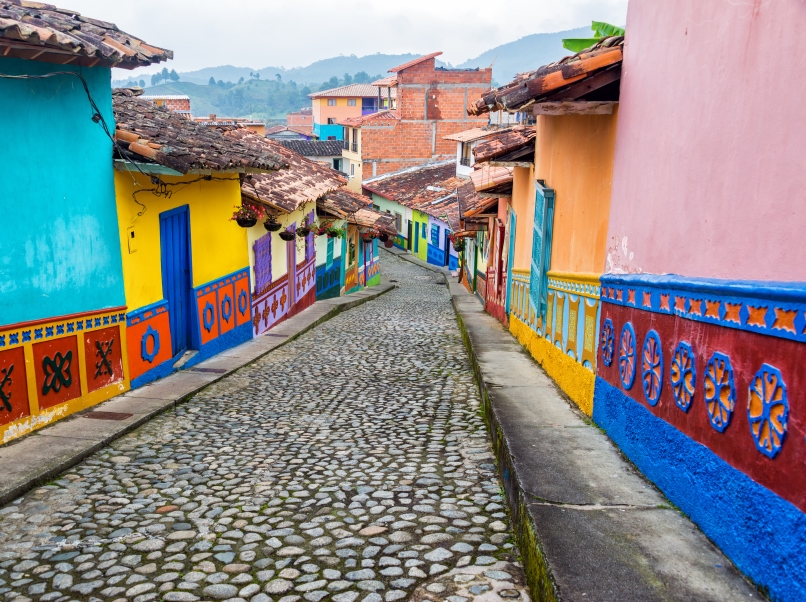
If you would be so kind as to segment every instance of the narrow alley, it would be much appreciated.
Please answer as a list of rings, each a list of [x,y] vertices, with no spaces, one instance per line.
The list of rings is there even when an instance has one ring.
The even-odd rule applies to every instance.
[[[0,591],[6,599],[54,601],[80,600],[179,601],[209,600],[378,602],[396,600],[529,600],[522,570],[512,539],[491,448],[480,412],[478,392],[443,277],[384,253],[383,273],[399,287],[374,301],[340,315],[205,390],[186,403],[120,439],[49,484],[36,489],[0,510]]]

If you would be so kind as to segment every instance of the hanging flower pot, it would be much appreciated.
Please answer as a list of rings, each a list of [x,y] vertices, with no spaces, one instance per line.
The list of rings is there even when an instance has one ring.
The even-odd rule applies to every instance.
[[[301,226],[296,229],[296,234],[299,238],[303,238],[309,235],[311,231],[310,227],[306,226]]]
[[[256,224],[261,215],[261,211],[253,206],[246,204],[239,206],[235,206],[236,211],[233,214],[231,219],[236,221],[239,226],[245,228],[250,228]]]
[[[386,243],[389,239],[389,237],[388,233],[382,232],[378,237],[380,241]]]
[[[281,232],[280,231],[279,235],[281,239],[288,242],[294,240],[295,236],[294,232],[287,230],[285,230]]]
[[[264,226],[267,231],[271,232],[275,232],[279,231],[283,226],[272,217],[268,219],[264,222]]]
[[[462,252],[465,248],[465,244],[464,240],[460,239],[453,244],[454,248],[457,252]]]
[[[255,226],[257,223],[257,217],[251,218],[247,218],[237,217],[236,222],[240,227],[245,228],[249,228]]]
[[[387,239],[388,240],[384,241],[384,246],[387,248],[391,248],[394,246],[394,242],[393,239],[387,237]]]

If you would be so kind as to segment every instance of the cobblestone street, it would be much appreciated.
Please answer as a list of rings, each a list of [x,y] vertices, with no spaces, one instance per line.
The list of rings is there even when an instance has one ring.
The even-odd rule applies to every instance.
[[[482,417],[478,393],[447,290],[441,277],[383,252],[383,274],[401,287],[318,327],[105,448],[57,479],[0,510],[0,593],[6,600],[113,600],[144,601],[247,600],[251,602],[441,600],[454,602],[528,599]]]

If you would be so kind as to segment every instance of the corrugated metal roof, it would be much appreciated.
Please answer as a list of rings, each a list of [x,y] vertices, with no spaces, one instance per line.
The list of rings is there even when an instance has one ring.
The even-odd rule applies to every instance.
[[[146,66],[173,58],[173,52],[149,45],[137,38],[118,29],[115,24],[83,16],[78,12],[28,0],[4,0],[0,5],[0,56],[84,66],[102,66],[129,69]],[[72,60],[66,60],[72,54]]]

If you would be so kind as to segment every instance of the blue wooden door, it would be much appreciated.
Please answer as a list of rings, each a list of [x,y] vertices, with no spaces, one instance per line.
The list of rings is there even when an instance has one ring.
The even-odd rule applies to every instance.
[[[192,293],[189,217],[189,210],[187,205],[160,214],[160,241],[161,245],[163,293],[168,302],[169,318],[172,342],[172,352],[175,356],[187,349],[191,340]]]
[[[505,311],[508,316],[510,312],[510,304],[512,285],[512,271],[514,263],[514,256],[516,229],[516,213],[510,208],[508,230],[509,242],[508,246],[507,269],[506,292]]]
[[[419,251],[420,228],[420,223],[415,221],[414,226],[415,230],[414,231],[414,252],[415,254]]]
[[[554,190],[545,187],[543,181],[537,181],[536,188],[535,209],[532,251],[530,271],[530,302],[537,316],[545,320],[547,305],[548,272],[550,268],[551,244],[554,209]]]

